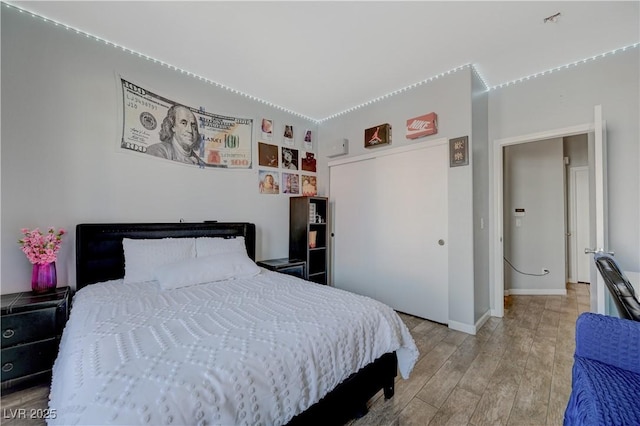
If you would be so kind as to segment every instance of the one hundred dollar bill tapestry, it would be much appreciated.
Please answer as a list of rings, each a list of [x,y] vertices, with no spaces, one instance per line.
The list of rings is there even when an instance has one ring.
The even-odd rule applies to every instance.
[[[121,78],[123,98],[123,128],[121,144],[122,149],[201,167],[248,169],[252,164],[252,119],[231,117],[208,113],[202,108],[194,108],[171,100]]]

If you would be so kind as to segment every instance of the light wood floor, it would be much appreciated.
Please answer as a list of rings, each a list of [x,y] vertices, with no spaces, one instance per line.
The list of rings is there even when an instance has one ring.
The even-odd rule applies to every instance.
[[[392,425],[562,425],[563,415],[571,388],[571,372],[575,342],[575,322],[579,314],[589,310],[589,284],[567,284],[567,296],[511,296],[505,299],[505,316],[501,318],[490,318],[475,336],[449,329],[445,326],[408,315],[399,314],[410,329],[420,351],[420,357],[409,380],[397,379],[395,396],[385,402],[381,392],[371,400],[369,414],[348,424],[349,426]],[[8,426],[45,424],[43,420],[8,419],[10,410],[47,408],[48,386],[42,385],[3,396],[1,400],[3,414],[2,424]]]
[[[563,415],[571,389],[571,373],[575,343],[575,322],[579,314],[589,310],[589,284],[567,284],[567,296],[510,296],[505,304],[505,316],[501,318],[490,318],[475,336],[451,330],[444,326],[402,314],[420,350],[420,358],[408,380],[397,379],[395,396],[386,402],[380,394],[373,400],[368,415],[350,423],[350,426],[381,425],[562,425]]]

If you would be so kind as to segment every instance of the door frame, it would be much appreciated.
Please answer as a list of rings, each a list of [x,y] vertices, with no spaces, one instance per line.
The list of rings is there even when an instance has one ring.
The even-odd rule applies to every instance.
[[[574,126],[494,140],[492,145],[493,153],[492,158],[493,162],[490,166],[490,173],[493,177],[493,185],[489,186],[493,196],[493,203],[489,204],[493,206],[493,235],[490,245],[490,276],[494,284],[490,287],[491,291],[490,297],[492,301],[491,315],[497,317],[504,317],[504,280],[503,259],[504,255],[503,236],[503,196],[503,148],[507,146],[539,141],[582,134],[594,133],[596,129],[595,123],[587,123]]]

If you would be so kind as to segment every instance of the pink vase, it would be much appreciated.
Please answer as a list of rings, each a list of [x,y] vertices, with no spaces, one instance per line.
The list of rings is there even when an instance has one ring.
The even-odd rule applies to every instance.
[[[57,278],[55,262],[44,264],[33,264],[31,285],[32,283],[32,291],[35,293],[43,293],[55,290],[57,286]]]

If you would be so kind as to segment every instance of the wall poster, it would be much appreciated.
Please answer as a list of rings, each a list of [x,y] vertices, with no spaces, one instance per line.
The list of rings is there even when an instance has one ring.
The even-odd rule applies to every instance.
[[[123,121],[121,149],[140,153],[200,167],[248,169],[252,167],[252,119],[231,117],[205,112],[204,108],[195,108],[164,97],[121,78],[123,98]]]
[[[278,167],[279,163],[278,158],[278,146],[261,142],[258,142],[258,149],[259,165],[262,166],[274,167]]]
[[[284,126],[283,139],[283,144],[287,146],[291,147],[295,145],[294,134],[292,125],[286,125]]]
[[[311,152],[304,152],[301,162],[301,168],[303,171],[307,171],[315,173],[317,171],[316,168],[316,163],[315,154]]]
[[[298,170],[298,159],[299,151],[296,149],[282,147],[282,168],[294,170]]]
[[[312,131],[310,130],[305,130],[304,142],[304,146],[305,150],[309,151],[312,150]]]
[[[271,141],[273,136],[273,121],[270,119],[263,118],[261,127],[262,133],[262,138],[268,141]]]
[[[317,180],[316,176],[308,175],[302,175],[301,180],[302,178],[302,196],[317,196]]]
[[[259,193],[264,194],[279,194],[279,172],[277,172],[266,170],[259,170]]]
[[[286,173],[282,172],[282,186],[284,194],[300,194],[299,185],[299,174]]]

